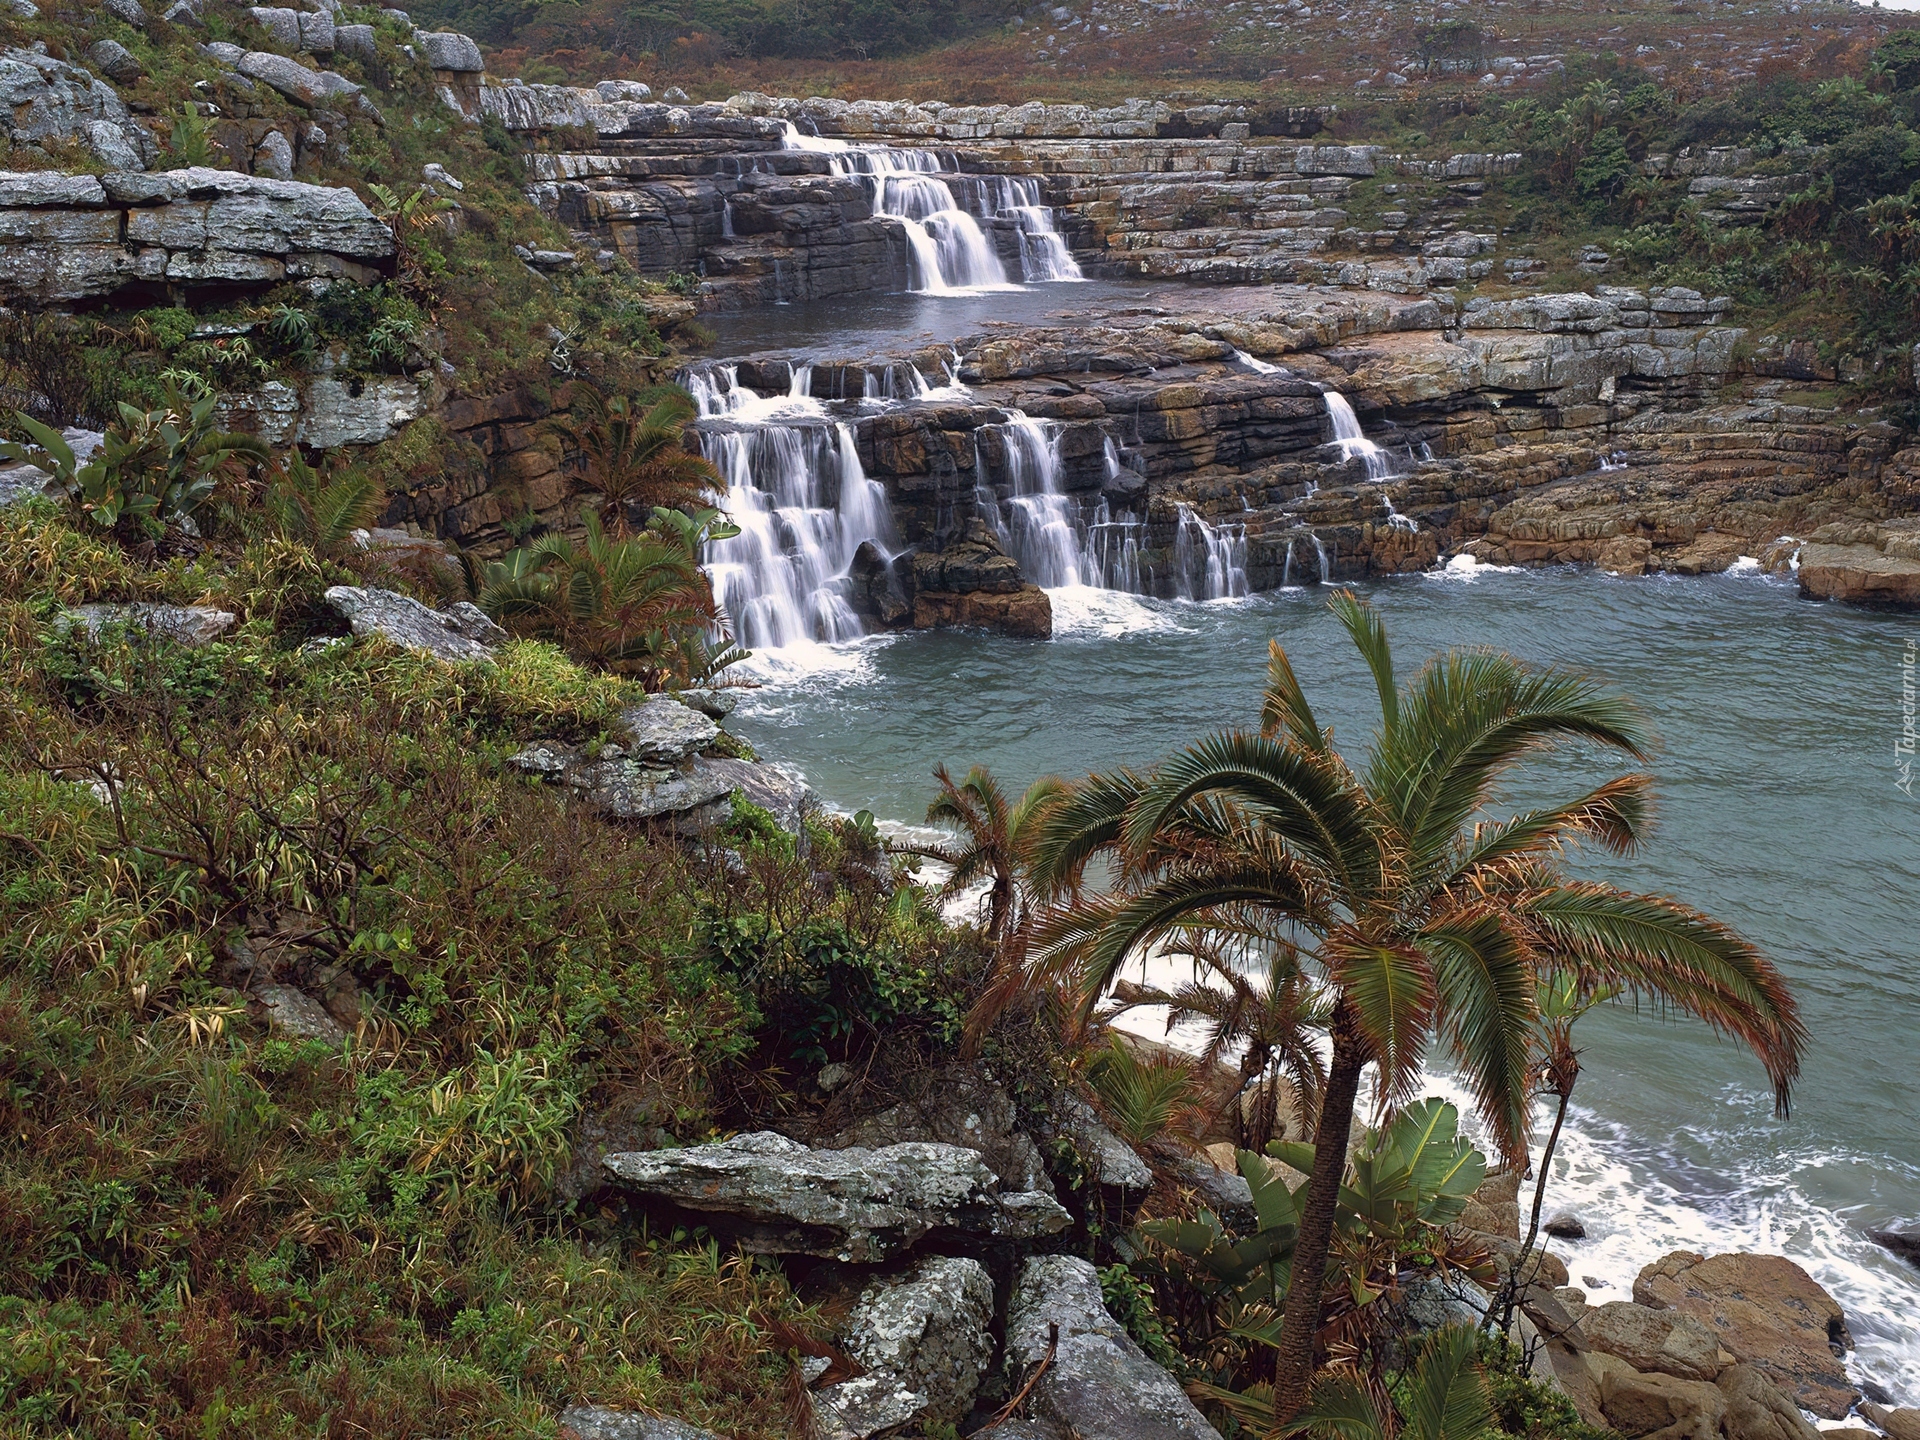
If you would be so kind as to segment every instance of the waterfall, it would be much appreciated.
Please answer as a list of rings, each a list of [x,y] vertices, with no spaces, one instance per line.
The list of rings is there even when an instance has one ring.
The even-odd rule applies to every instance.
[[[1177,505],[1178,521],[1174,551],[1178,598],[1212,600],[1244,597],[1249,593],[1245,566],[1246,542],[1244,526],[1210,526],[1185,503]]]
[[[899,548],[884,487],[865,476],[851,425],[826,421],[824,407],[810,395],[811,367],[793,366],[787,395],[766,397],[738,384],[736,366],[684,377],[703,418],[717,422],[696,431],[703,454],[720,470],[726,485],[725,511],[741,534],[709,545],[705,563],[718,601],[740,643],[752,650],[776,649],[812,641],[829,643],[857,638],[864,631],[847,598],[847,576],[855,551],[868,540],[889,556]]]
[[[1061,490],[1056,430],[1051,436],[1042,423],[1016,411],[1001,429],[1006,442],[1008,476],[1012,487],[1006,531],[1007,547],[1032,582],[1046,588],[1086,584],[1082,537],[1077,522],[1077,505]]]
[[[1398,512],[1389,496],[1382,492],[1380,496],[1381,501],[1387,512],[1389,529],[1411,533],[1417,533],[1419,528],[1417,521],[1411,517]]]
[[[833,174],[861,178],[868,188],[874,216],[898,221],[907,242],[910,260],[909,290],[938,295],[1011,288],[1005,268],[978,220],[1000,216],[1013,222],[1019,236],[1023,282],[1077,281],[1084,278],[1058,230],[1052,212],[1040,203],[1040,182],[1029,177],[961,177],[957,182],[977,196],[978,217],[963,207],[950,184],[940,177],[941,157],[932,151],[852,145],[845,141],[801,134],[789,121],[783,142],[786,148],[828,155]]]
[[[1366,437],[1350,404],[1340,392],[1328,389],[1322,396],[1333,428],[1333,443],[1338,444],[1347,460],[1358,458],[1364,462],[1367,481],[1379,481],[1395,477],[1394,464],[1387,451]]]
[[[1232,353],[1233,359],[1260,374],[1270,374],[1281,373],[1281,367],[1262,360],[1236,348]]]
[[[1330,563],[1328,554],[1317,532],[1309,531],[1317,557],[1319,573],[1319,583],[1325,585],[1330,583]]]

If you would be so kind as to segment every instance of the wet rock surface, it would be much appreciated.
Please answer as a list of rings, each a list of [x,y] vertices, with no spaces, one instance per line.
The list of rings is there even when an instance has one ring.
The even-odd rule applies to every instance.
[[[771,1132],[758,1132],[715,1144],[674,1151],[608,1155],[603,1163],[615,1182],[632,1192],[667,1201],[716,1221],[724,1216],[739,1230],[742,1244],[751,1252],[812,1254],[862,1263],[875,1262],[937,1230],[1006,1238],[1026,1238],[1059,1232],[1071,1219],[1051,1196],[1037,1192],[1005,1192],[978,1152],[951,1145],[911,1142],[874,1149],[815,1150]]]

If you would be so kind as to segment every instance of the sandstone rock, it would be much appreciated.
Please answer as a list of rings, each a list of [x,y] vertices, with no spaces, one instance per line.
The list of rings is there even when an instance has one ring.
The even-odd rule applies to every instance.
[[[1818,1440],[1822,1433],[1805,1419],[1797,1405],[1754,1366],[1737,1364],[1727,1368],[1718,1379],[1718,1385],[1727,1398],[1727,1408],[1722,1424],[1726,1440]]]
[[[747,801],[771,813],[779,824],[790,832],[798,833],[805,805],[812,793],[805,784],[772,765],[741,759],[700,756],[691,761],[694,775],[729,787],[729,792],[737,792]]]
[[[661,762],[678,762],[713,744],[720,732],[717,723],[670,695],[658,694],[621,712],[620,723],[628,738],[627,752],[637,759]]]
[[[598,1406],[576,1406],[562,1412],[558,1419],[563,1439],[569,1430],[580,1440],[720,1440],[711,1433],[676,1420]]]
[[[457,32],[446,31],[442,32],[418,32],[415,38],[421,44],[431,69],[461,73],[475,73],[484,71],[485,64],[477,43],[472,38]]]
[[[1907,1407],[1891,1408],[1881,1404],[1868,1402],[1861,1405],[1860,1412],[1894,1440],[1920,1440],[1920,1409]]]
[[[93,43],[86,52],[89,63],[118,84],[126,85],[134,83],[145,73],[144,66],[126,47],[111,39],[102,39]]]
[[[276,1033],[296,1039],[317,1039],[331,1043],[344,1040],[349,1032],[319,1002],[293,986],[281,984],[262,984],[253,988],[252,995],[264,1007],[269,1026]]]
[[[1527,1261],[1522,1278],[1526,1283],[1543,1285],[1550,1290],[1565,1286],[1571,1278],[1563,1261],[1537,1242]],[[1497,1270],[1504,1274],[1518,1261],[1521,1243],[1509,1237],[1474,1231],[1472,1236],[1486,1248]]]
[[[1782,1256],[1733,1254],[1705,1257],[1693,1252],[1674,1252],[1642,1270],[1633,1287],[1635,1302],[1656,1309],[1674,1310],[1703,1322],[1718,1344],[1737,1359],[1755,1366],[1791,1394],[1800,1406],[1830,1420],[1844,1417],[1860,1395],[1847,1375],[1842,1353],[1853,1346],[1840,1306],[1802,1268]]]
[[[1685,1379],[1714,1380],[1721,1371],[1718,1340],[1699,1321],[1672,1311],[1654,1310],[1631,1302],[1615,1301],[1588,1310],[1580,1322],[1581,1334],[1593,1349],[1621,1358],[1637,1370],[1663,1373]]]
[[[1459,1217],[1459,1223],[1469,1229],[1518,1241],[1520,1237],[1519,1206],[1513,1201],[1487,1203],[1475,1198],[1470,1198]]]
[[[1019,1130],[1019,1118],[1007,1092],[978,1066],[957,1064],[940,1068],[925,1078],[924,1086],[906,1100],[853,1122],[822,1144],[828,1149],[873,1148],[910,1141],[930,1141],[969,1148],[979,1152],[996,1174],[1003,1191],[1048,1191],[1052,1188],[1042,1156],[1031,1138]]]
[[[1053,1360],[1032,1391],[1031,1410],[1040,1420],[1053,1422],[1082,1440],[1219,1440],[1217,1435],[1170,1375],[1146,1357],[1104,1307],[1098,1276],[1090,1263],[1074,1256],[1033,1256],[1025,1262],[1009,1305],[1006,1335],[1008,1364],[1030,1370],[1048,1354],[1050,1334],[1058,1334]]]
[[[905,1276],[879,1280],[862,1292],[841,1338],[843,1349],[868,1373],[816,1392],[814,1398],[827,1440],[858,1440],[917,1420],[927,1426],[957,1423],[969,1413],[980,1379],[993,1356],[994,1286],[984,1267],[972,1259],[929,1256]]]
[[[1563,1211],[1555,1214],[1544,1221],[1542,1228],[1544,1233],[1555,1238],[1568,1239],[1584,1239],[1587,1233],[1584,1224],[1579,1217],[1571,1212]]]
[[[237,615],[209,606],[179,606],[141,602],[122,604],[92,604],[80,606],[63,613],[56,622],[60,629],[81,629],[90,640],[98,638],[105,627],[116,625],[141,628],[193,649],[211,643],[237,623]]]
[[[683,1150],[610,1155],[603,1162],[614,1180],[628,1190],[671,1202],[709,1218],[725,1217],[743,1232],[742,1245],[752,1253],[796,1253],[822,1255],[858,1263],[873,1263],[938,1229],[1005,1238],[1028,1238],[1065,1229],[1071,1218],[1051,1197],[1037,1192],[1000,1193],[996,1178],[977,1151],[951,1145],[912,1142],[875,1149],[815,1150],[768,1131]]]
[[[1628,1438],[1659,1433],[1668,1440],[1714,1440],[1728,1406],[1727,1394],[1713,1384],[1661,1374],[1640,1374],[1625,1362],[1604,1353],[1591,1352],[1584,1358],[1597,1383],[1602,1409],[1610,1424]]]
[[[1800,551],[1799,583],[1803,594],[1855,604],[1920,608],[1920,560],[1887,554],[1867,545],[1806,544]]]
[[[324,601],[347,622],[356,636],[378,634],[394,643],[452,663],[492,658],[491,642],[474,638],[476,623],[465,613],[435,611],[408,596],[381,589],[336,585],[324,592]]]

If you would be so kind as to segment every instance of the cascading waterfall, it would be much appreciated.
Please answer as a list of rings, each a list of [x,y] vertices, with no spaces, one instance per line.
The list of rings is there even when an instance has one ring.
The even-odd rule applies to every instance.
[[[978,220],[999,215],[1014,221],[1019,237],[1023,283],[1078,281],[1084,279],[1055,223],[1052,211],[1041,204],[1040,183],[1030,177],[963,177],[957,182],[977,196],[978,217],[963,206],[941,172],[941,157],[933,151],[852,145],[846,141],[802,134],[789,121],[785,134],[785,148],[829,155],[833,173],[862,179],[870,190],[873,214],[899,222],[909,247],[911,291],[939,295],[1012,288],[1002,262]]]
[[[1322,396],[1333,428],[1333,442],[1339,446],[1347,459],[1359,458],[1365,466],[1367,481],[1374,482],[1395,478],[1396,472],[1392,458],[1385,449],[1366,437],[1350,404],[1340,392],[1328,389]]]
[[[823,406],[811,397],[811,368],[795,366],[786,396],[764,397],[738,383],[736,366],[684,377],[702,418],[719,422],[697,431],[702,452],[720,470],[727,487],[724,509],[741,534],[709,545],[705,562],[716,596],[737,640],[751,650],[779,649],[809,642],[840,642],[858,637],[864,629],[848,602],[848,574],[855,551],[868,540],[889,557],[899,546],[884,487],[865,475],[850,424],[828,420]]]
[[[1174,549],[1178,598],[1185,599],[1217,599],[1244,598],[1249,593],[1246,571],[1246,538],[1244,525],[1208,526],[1188,505],[1177,506],[1178,522]],[[1197,587],[1193,582],[1197,571],[1201,582]]]

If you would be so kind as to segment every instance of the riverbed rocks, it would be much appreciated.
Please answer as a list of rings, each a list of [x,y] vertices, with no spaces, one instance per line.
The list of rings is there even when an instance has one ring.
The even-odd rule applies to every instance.
[[[1007,1311],[1006,1351],[1009,1363],[1028,1376],[1045,1360],[1046,1365],[1031,1393],[1031,1414],[1088,1440],[1218,1440],[1218,1435],[1167,1371],[1150,1361],[1104,1307],[1098,1275],[1090,1263],[1074,1255],[1033,1256],[1024,1262]]]
[[[1800,1267],[1782,1256],[1729,1254],[1707,1257],[1695,1252],[1676,1251],[1642,1270],[1633,1287],[1634,1302],[1657,1310],[1673,1311],[1702,1322],[1719,1344],[1737,1360],[1753,1366],[1792,1395],[1799,1405],[1825,1419],[1842,1419],[1860,1398],[1860,1392],[1847,1375],[1844,1356],[1853,1344],[1841,1307]]]
[[[673,1204],[738,1231],[742,1245],[751,1252],[812,1254],[858,1263],[877,1262],[937,1231],[1015,1239],[1058,1233],[1072,1218],[1049,1193],[1001,1191],[998,1178],[975,1150],[929,1142],[910,1142],[874,1149],[817,1150],[771,1132],[758,1132],[683,1150],[608,1155],[603,1163],[613,1182],[632,1194]]]

